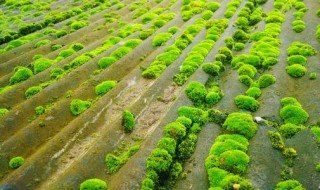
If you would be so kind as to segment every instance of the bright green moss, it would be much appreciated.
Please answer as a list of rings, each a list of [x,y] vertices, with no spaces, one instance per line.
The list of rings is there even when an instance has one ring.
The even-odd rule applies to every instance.
[[[23,165],[25,161],[23,157],[17,156],[19,157],[15,157],[10,160],[9,163],[10,168],[14,169],[18,168],[22,165]]]
[[[230,150],[223,152],[219,157],[220,163],[220,167],[223,169],[232,173],[239,174],[243,174],[245,171],[248,165],[249,161],[250,160],[248,155],[242,151],[238,150]]]
[[[109,91],[115,86],[116,86],[117,82],[118,81],[105,81],[99,84],[95,87],[95,91],[96,95],[101,96],[105,94]]]
[[[286,123],[288,124],[281,125],[279,129],[282,135],[286,138],[290,138],[294,136],[294,135],[298,133],[306,127],[300,126],[298,126],[291,123]]]
[[[224,170],[217,167],[215,167],[207,169],[208,176],[209,182],[211,187],[216,187],[220,186],[221,181],[229,174],[228,172]],[[215,189],[211,188],[208,190],[217,190],[219,189]]]
[[[283,119],[285,123],[290,123],[298,125],[301,124],[305,123],[308,119],[309,118],[309,114],[304,110],[301,107],[293,105],[288,105],[284,107],[280,110],[280,115],[282,119]]]
[[[250,77],[251,78],[253,78],[257,72],[256,68],[254,66],[250,65],[246,64],[248,65],[245,65],[241,66],[238,70],[238,74],[241,75],[246,75]]]
[[[206,4],[206,8],[211,11],[214,12],[219,9],[220,5],[220,3],[216,2],[209,2]]]
[[[64,74],[64,70],[60,68],[55,68],[51,71],[50,75],[50,79],[54,79],[55,80],[63,76]]]
[[[247,75],[240,75],[238,79],[240,82],[249,87],[252,86],[250,85],[254,83],[253,82],[252,78],[251,78]]]
[[[221,92],[209,92],[206,97],[205,100],[207,104],[211,107],[216,104],[222,99],[223,95]]]
[[[284,107],[290,105],[301,107],[303,106],[294,98],[292,97],[286,97],[281,99],[281,103],[282,107]]]
[[[178,122],[174,122],[167,124],[165,128],[165,131],[166,137],[175,139],[178,143],[179,142],[185,137],[186,133],[186,127]]]
[[[100,59],[98,63],[98,64],[101,69],[104,69],[108,67],[117,61],[116,58],[112,57],[104,57]]]
[[[156,65],[148,67],[145,71],[142,72],[142,77],[152,79],[157,78],[166,68],[166,66],[164,65]]]
[[[239,113],[236,112],[229,115],[228,116],[225,122],[222,127],[233,133],[239,134],[242,135],[248,139],[252,138],[255,134],[256,133],[258,128],[256,123],[253,120],[251,114]]]
[[[152,46],[155,47],[165,45],[165,44],[172,36],[172,34],[167,32],[163,33],[160,33],[155,36],[152,42]]]
[[[286,67],[286,72],[291,76],[295,78],[298,78],[304,76],[306,74],[307,70],[305,67],[299,64],[294,64]]]
[[[124,56],[131,51],[131,48],[125,47],[121,47],[117,48],[114,52],[112,52],[110,56],[116,58],[114,59],[118,60]]]
[[[139,45],[142,41],[143,40],[137,39],[129,39],[131,40],[127,40],[124,44],[123,46],[126,47],[133,49]]]
[[[79,99],[75,99],[71,101],[70,107],[71,113],[76,116],[79,115],[89,108],[91,106],[91,102],[87,101],[84,101]]]
[[[288,56],[297,55],[301,55],[305,57],[311,56],[316,54],[317,52],[313,47],[308,44],[306,44],[298,42],[294,42],[287,48],[287,52]]]
[[[76,58],[72,61],[71,60],[70,66],[71,68],[75,68],[81,65],[82,65],[87,62],[91,60],[92,58],[86,55],[82,55]]]
[[[258,80],[260,88],[265,88],[275,83],[276,82],[276,78],[273,76],[269,74],[262,74],[264,75],[260,76]]]
[[[4,108],[0,108],[0,117],[2,117],[6,115],[9,111],[8,109]]]
[[[234,184],[238,184],[240,185],[240,189],[248,190],[252,190],[254,189],[251,183],[245,179],[244,179],[237,175],[229,174],[231,175],[227,175],[222,181],[221,180],[220,187],[225,190],[228,189],[234,189],[233,186]]]
[[[310,81],[311,80],[315,80],[317,77],[317,73],[315,72],[311,72],[309,76]]]
[[[246,91],[246,95],[252,97],[256,99],[260,97],[261,93],[262,93],[260,88],[255,87],[251,87]]]
[[[243,95],[238,95],[235,99],[235,104],[236,104],[238,108],[243,109],[249,110],[255,112],[259,107],[259,102],[252,97]]]
[[[299,182],[295,180],[288,180],[280,182],[276,185],[275,190],[289,190],[294,189],[305,190],[305,188],[303,188],[302,184]]]
[[[26,80],[32,76],[33,76],[33,72],[30,69],[22,67],[17,67],[16,66],[15,71],[14,75],[9,79],[10,84],[12,85],[20,82]]]
[[[42,90],[42,87],[40,86],[34,86],[29,88],[28,88],[25,93],[25,97],[28,98],[30,98],[34,95],[38,93]]]
[[[39,58],[41,59],[37,59],[34,63],[33,65],[34,69],[34,73],[36,74],[41,72],[52,66],[55,62],[56,61],[45,58]]]
[[[106,182],[103,181],[99,179],[89,179],[85,181],[80,184],[80,190],[107,190],[107,186]]]
[[[64,49],[66,50],[62,50],[58,55],[58,56],[63,58],[64,59],[70,56],[76,52],[75,50],[71,49]]]
[[[56,34],[56,38],[60,38],[68,34],[69,33],[65,30],[58,30],[57,32],[56,30],[55,36]]]
[[[191,107],[183,106],[181,106],[178,110],[178,112],[179,116],[183,116],[188,118],[192,120],[193,123],[199,123],[201,125],[207,121],[207,113],[200,109]]]
[[[220,156],[223,152],[231,150],[239,150],[245,152],[247,151],[247,147],[238,142],[231,139],[227,139],[222,142],[218,142],[216,141],[211,148],[210,151],[209,155],[213,155]]]
[[[122,121],[124,128],[125,132],[128,133],[132,132],[132,131],[134,127],[134,116],[130,111],[124,110],[123,113],[123,123]]]
[[[290,65],[297,64],[301,64],[299,65],[305,66],[307,62],[307,58],[301,55],[293,55],[287,58],[287,63]]]
[[[174,156],[175,154],[177,144],[175,139],[171,138],[163,137],[165,138],[163,138],[158,142],[157,146],[158,148],[166,150],[170,155]]]
[[[205,102],[206,97],[207,93],[207,91],[204,85],[196,81],[191,81],[188,86],[185,90],[186,95],[188,96],[191,101],[192,101],[197,105],[199,105]]]
[[[240,43],[235,43],[234,47],[236,51],[240,51],[244,49],[245,45],[246,44]]]
[[[172,162],[172,157],[166,150],[158,148],[155,148],[150,154],[146,160],[147,170],[150,171],[154,170],[155,172],[159,173],[163,172],[168,171],[169,168]]]
[[[36,43],[34,47],[37,48],[38,48],[47,44],[51,42],[50,40],[46,39],[44,40],[42,40]]]

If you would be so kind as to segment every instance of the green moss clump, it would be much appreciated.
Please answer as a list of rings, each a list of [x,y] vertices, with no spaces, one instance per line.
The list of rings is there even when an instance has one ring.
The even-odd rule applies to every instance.
[[[192,126],[192,120],[186,117],[179,117],[176,119],[176,123],[177,122],[183,125],[188,129],[190,129]]]
[[[58,55],[58,56],[63,58],[64,59],[70,56],[76,52],[75,50],[71,49],[64,49],[66,50],[62,50]]]
[[[250,85],[254,83],[253,82],[252,78],[251,78],[247,75],[240,75],[238,79],[239,79],[240,82],[249,87],[252,86]]]
[[[237,175],[229,174],[231,175],[227,175],[221,182],[220,185],[221,188],[226,190],[227,189],[234,189],[233,186],[234,184],[238,184],[240,185],[240,189],[251,190],[253,190],[254,189],[251,183],[245,179],[244,179]]]
[[[294,64],[286,67],[286,72],[291,76],[295,78],[298,78],[304,76],[306,74],[307,70],[305,67],[299,64]]]
[[[317,73],[315,72],[311,72],[309,76],[309,79],[312,80],[316,79],[317,77]]]
[[[211,187],[215,187],[216,188],[211,188],[208,190],[223,190],[219,187],[221,183],[221,181],[230,173],[226,171],[217,167],[213,167],[211,168],[207,168],[208,177],[209,181]]]
[[[213,12],[210,10],[205,10],[207,11],[203,12],[202,17],[204,20],[208,20],[213,16]]]
[[[209,92],[206,97],[205,100],[207,104],[211,107],[216,104],[221,100],[224,95],[223,93],[219,92]]]
[[[41,59],[37,59],[34,63],[33,65],[34,69],[34,73],[36,74],[41,72],[52,66],[55,62],[56,61],[45,58],[39,58]]]
[[[218,9],[219,9],[220,5],[220,3],[216,2],[209,2],[206,4],[206,8],[211,11],[214,12]]]
[[[249,110],[253,112],[257,111],[257,110],[259,107],[259,102],[252,97],[243,95],[238,95],[235,99],[235,104],[236,104],[238,108],[243,109]]]
[[[146,160],[147,170],[150,171],[154,170],[155,172],[159,173],[163,172],[168,171],[172,162],[172,157],[166,150],[158,148],[155,148],[150,154]]]
[[[54,51],[59,49],[63,47],[61,44],[54,44],[51,46],[51,50]]]
[[[239,43],[235,43],[234,47],[236,51],[240,51],[244,49],[245,45],[245,44],[238,42]]]
[[[37,48],[38,48],[47,44],[51,42],[50,40],[46,39],[44,40],[42,40],[36,43],[34,47]]]
[[[305,123],[308,119],[309,118],[309,114],[304,110],[303,111],[302,107],[297,106],[293,105],[289,105],[284,107],[280,110],[280,115],[282,119],[283,119],[285,123],[290,123],[298,125],[301,124]]]
[[[275,190],[288,190],[293,189],[306,190],[299,181],[293,180],[288,180],[280,182],[276,185]]]
[[[241,75],[246,75],[250,77],[251,78],[252,78],[256,75],[257,71],[255,67],[251,65],[245,64],[246,65],[242,65],[238,70],[238,74]]]
[[[72,101],[70,105],[70,109],[73,115],[77,116],[78,115],[79,115],[89,108],[91,106],[91,102],[87,101],[84,101],[79,99],[76,99],[72,100]]]
[[[268,131],[269,139],[270,137],[272,147],[276,149],[283,150],[285,147],[285,145],[281,137],[280,133],[272,131]]]
[[[168,30],[168,32],[172,34],[173,35],[178,32],[179,28],[177,27],[170,27]]]
[[[56,34],[56,38],[60,38],[68,34],[69,33],[65,30],[58,30],[57,32],[56,30],[55,36]]]
[[[320,172],[320,164],[317,164],[316,169],[317,172]]]
[[[102,69],[108,68],[108,67],[117,61],[116,58],[112,57],[104,57],[100,59],[98,63],[99,67]]]
[[[160,33],[155,36],[152,42],[152,46],[155,47],[165,45],[165,44],[172,36],[172,34],[168,32],[164,32],[166,33]]]
[[[28,88],[25,93],[25,97],[27,98],[31,98],[32,96],[36,94],[42,90],[42,87],[40,86],[34,86],[29,88]]]
[[[106,164],[108,172],[109,173],[113,173],[117,171],[118,171],[118,170],[121,166],[123,164],[122,160],[118,157],[112,154],[107,154],[107,155],[105,159]]]
[[[54,79],[55,80],[63,76],[64,74],[64,70],[60,68],[55,68],[51,71],[50,78],[50,79]]]
[[[204,85],[196,81],[191,81],[188,86],[185,90],[185,92],[189,99],[194,102],[195,105],[200,105],[204,103],[207,95],[207,91]]]
[[[118,60],[124,56],[131,51],[131,48],[125,47],[121,47],[117,48],[114,52],[112,52],[110,56],[116,58],[114,59]]]
[[[297,126],[297,125],[290,123],[286,123],[288,124],[281,125],[279,129],[282,135],[286,138],[290,138],[294,136],[294,135],[298,133],[306,127],[301,126]]]
[[[155,188],[155,184],[152,179],[148,178],[145,178],[142,183],[142,185],[140,189],[141,190],[151,190]]]
[[[174,156],[175,154],[177,144],[175,140],[173,138],[169,138],[165,137],[166,138],[162,138],[158,143],[157,146],[158,148],[166,150],[170,155]]]
[[[238,150],[230,150],[223,152],[219,157],[220,163],[220,167],[232,173],[239,174],[243,174],[245,171],[248,165],[249,161],[250,160],[248,155],[242,151]]]
[[[79,56],[73,60],[71,61],[70,66],[71,68],[75,68],[82,65],[87,62],[91,60],[93,58],[87,55],[82,55],[80,56]]]
[[[107,186],[106,182],[103,181],[99,179],[89,179],[85,181],[80,184],[80,190],[107,190]]]
[[[6,115],[9,111],[8,109],[4,108],[0,108],[0,117],[2,117]]]
[[[305,57],[311,56],[316,54],[317,52],[313,47],[308,44],[306,44],[298,42],[294,42],[287,48],[287,52],[288,56],[297,55],[301,55]]]
[[[221,70],[220,66],[216,65],[218,64],[208,63],[204,63],[202,67],[203,71],[212,76],[218,76],[220,72],[220,68]]]
[[[167,124],[165,128],[165,131],[166,137],[175,139],[178,143],[179,142],[185,137],[186,133],[186,127],[183,125],[177,122],[173,122],[168,124]]]
[[[122,123],[124,127],[124,131],[127,133],[133,132],[132,131],[134,127],[134,116],[130,111],[124,110],[123,113],[123,119]]]
[[[82,43],[74,43],[76,44],[72,44],[70,48],[74,50],[76,52],[80,51],[81,50],[85,47]]]
[[[247,41],[248,43],[248,41],[250,37],[247,33],[240,29],[238,29],[234,32],[233,36],[232,36],[235,42],[239,42],[245,44]]]
[[[215,142],[211,148],[210,151],[209,155],[214,155],[219,156],[223,153],[230,150],[239,150],[245,152],[247,151],[247,146],[244,145],[234,140],[228,138],[223,141],[215,141]]]
[[[35,109],[36,116],[37,115],[41,115],[45,113],[46,109],[42,106],[37,106]]]
[[[292,97],[286,97],[281,99],[281,103],[282,107],[284,107],[290,105],[301,107],[303,106],[294,98]]]
[[[262,93],[260,88],[256,87],[251,87],[246,91],[246,95],[252,97],[256,99],[260,97],[261,93]]]
[[[287,58],[287,63],[290,65],[297,64],[301,64],[299,65],[305,66],[307,62],[307,60],[304,56],[300,55],[293,55]]]
[[[19,157],[15,157],[10,160],[9,163],[10,168],[14,169],[18,168],[22,165],[23,165],[25,161],[23,157],[17,156]]]
[[[178,112],[179,116],[183,116],[188,118],[192,120],[193,123],[197,123],[201,125],[207,121],[207,113],[200,109],[192,107],[182,106],[178,109]]]
[[[260,88],[265,88],[275,83],[276,82],[276,78],[273,76],[269,74],[262,74],[264,75],[260,76],[258,80]]]
[[[242,135],[248,139],[250,139],[254,136],[258,129],[257,125],[253,120],[251,115],[249,114],[235,112],[229,115],[228,116],[222,127],[226,129],[231,132]]]
[[[101,96],[105,94],[109,91],[115,86],[116,86],[117,82],[118,81],[105,81],[101,83],[95,87],[95,91],[96,95]]]
[[[33,72],[30,69],[22,67],[17,67],[13,70],[15,70],[15,73],[9,80],[10,85],[12,85],[28,79],[29,78],[33,76]]]

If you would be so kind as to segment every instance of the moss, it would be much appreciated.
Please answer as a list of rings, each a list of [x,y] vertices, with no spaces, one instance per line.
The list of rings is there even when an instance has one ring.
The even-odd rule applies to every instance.
[[[271,141],[271,143],[272,147],[276,149],[283,150],[285,147],[285,145],[282,139],[280,134],[278,132],[270,131],[269,130],[268,134]]]
[[[168,32],[172,34],[173,35],[180,29],[177,27],[170,27],[168,30]]]
[[[248,114],[235,112],[229,115],[228,116],[225,122],[222,127],[231,132],[234,133],[242,135],[248,139],[252,138],[255,134],[256,133],[258,128],[256,123],[253,121],[252,116]]]
[[[204,71],[208,74],[212,76],[218,76],[220,71],[220,67],[219,66],[212,63],[206,63],[205,65],[204,63],[202,67],[203,71]]]
[[[218,110],[213,108],[213,109],[208,110],[208,121],[213,122],[217,124],[222,125],[227,117],[228,116],[224,113]]]
[[[6,115],[9,111],[8,109],[4,108],[0,108],[0,117],[2,117]]]
[[[313,47],[308,44],[306,44],[298,42],[294,42],[287,48],[287,52],[288,56],[297,55],[301,55],[305,57],[311,56],[316,54],[317,52]]]
[[[167,32],[163,33],[160,33],[155,36],[152,42],[152,46],[155,47],[165,45],[165,44],[172,36],[172,34]]]
[[[127,40],[124,44],[123,46],[126,47],[133,49],[139,45],[140,43],[141,45],[142,40],[138,39],[129,39],[131,40]]]
[[[64,59],[70,56],[76,52],[75,50],[71,49],[65,49],[67,50],[62,50],[59,54],[58,56],[63,58]]]
[[[12,85],[28,79],[29,78],[33,76],[33,72],[30,69],[22,67],[16,67],[15,70],[15,72],[13,76],[9,79],[10,85]]]
[[[226,57],[226,63],[230,63],[233,58],[233,54],[231,50],[229,48],[225,47],[221,47],[218,49],[218,53],[221,54],[225,55]]]
[[[241,29],[237,29],[234,33],[233,36],[232,36],[235,42],[246,43],[249,39],[250,38],[248,34],[242,30]]]
[[[235,43],[234,47],[236,51],[240,51],[244,49],[245,44],[238,42],[239,43]]]
[[[37,48],[38,48],[47,44],[51,42],[50,40],[46,39],[44,40],[42,40],[36,43],[34,47]]]
[[[289,65],[298,64],[302,65],[302,66],[306,65],[307,62],[307,58],[303,57],[305,56],[299,55],[293,55],[287,58],[287,62]]]
[[[320,172],[320,164],[317,164],[316,167],[316,171],[319,172]]]
[[[170,155],[174,156],[175,154],[177,144],[175,140],[173,138],[169,138],[165,137],[166,138],[162,138],[158,143],[157,146],[158,148],[166,150]]]
[[[206,4],[206,8],[211,11],[214,12],[219,9],[220,5],[220,3],[216,2],[209,2]]]
[[[27,98],[31,98],[32,96],[36,94],[42,90],[42,87],[40,86],[34,86],[29,88],[28,88],[25,93],[25,97]]]
[[[80,184],[80,190],[107,190],[107,186],[106,182],[103,181],[99,179],[89,179],[85,181]]]
[[[305,123],[308,119],[309,118],[309,114],[304,110],[301,107],[293,105],[289,105],[284,107],[280,110],[280,115],[282,119],[283,119],[285,123],[290,123],[298,125],[301,124]]]
[[[178,143],[179,142],[183,139],[186,134],[186,127],[183,125],[177,122],[173,122],[168,124],[167,124],[165,128],[165,131],[166,137],[175,139]]]
[[[59,68],[55,68],[51,71],[50,78],[51,79],[55,80],[63,76],[64,74],[64,73],[63,69]]]
[[[246,75],[250,77],[251,78],[252,78],[256,75],[257,71],[255,67],[251,65],[246,64],[242,66],[238,69],[238,74],[241,75]]]
[[[254,189],[251,183],[245,179],[244,179],[237,175],[229,174],[231,175],[228,175],[221,181],[220,186],[223,189],[234,189],[234,184],[238,184],[240,185],[240,189],[247,190],[252,190]]]
[[[178,110],[178,112],[179,116],[183,116],[188,118],[192,120],[193,123],[199,123],[201,125],[206,122],[207,118],[207,113],[200,109],[191,107],[183,106],[181,106]]]
[[[75,68],[91,60],[92,58],[86,55],[82,55],[76,58],[72,61],[71,60],[70,66],[71,68]]]
[[[186,117],[179,117],[176,119],[176,123],[177,122],[183,125],[188,129],[190,129],[192,125],[192,120]]]
[[[108,68],[108,67],[117,61],[116,58],[112,57],[104,57],[100,59],[98,63],[99,67],[102,69]]]
[[[141,17],[142,23],[146,24],[147,23],[156,18],[158,15],[154,13],[148,13],[146,14],[145,14]]]
[[[209,92],[206,97],[205,100],[207,104],[211,107],[216,104],[222,99],[223,95],[222,93],[218,92]]]
[[[206,10],[208,11],[203,12],[202,17],[204,20],[208,20],[213,16],[213,12],[210,10]]]
[[[56,38],[60,38],[68,34],[69,33],[65,30],[57,30],[55,34],[56,36]]]
[[[116,86],[117,82],[118,81],[105,81],[99,84],[95,87],[95,91],[96,95],[101,96],[105,94],[109,91],[115,86]]]
[[[312,80],[316,79],[317,77],[317,73],[315,72],[311,72],[309,76],[309,79]]]
[[[142,77],[152,79],[157,78],[166,68],[166,66],[164,65],[156,65],[148,67],[145,71],[142,72]]]
[[[41,72],[52,66],[55,62],[56,61],[45,58],[39,58],[41,59],[37,59],[34,63],[33,65],[34,69],[34,73],[36,74]]]
[[[131,51],[131,48],[125,47],[121,47],[117,48],[114,52],[112,52],[110,56],[116,58],[114,59],[118,60],[124,56]]]
[[[262,74],[264,75],[260,76],[258,80],[260,88],[265,88],[275,83],[276,82],[276,78],[273,76],[269,74]]]
[[[59,49],[63,47],[61,44],[54,44],[51,46],[51,50],[54,51]]]
[[[177,152],[177,156],[179,160],[185,161],[190,158],[193,153],[194,153],[196,146],[197,139],[197,135],[193,134],[189,134],[186,139],[185,139],[178,145]]]
[[[212,168],[208,169],[207,170],[209,182],[211,187],[216,187],[220,186],[221,181],[230,173],[222,169],[215,167]]]
[[[275,190],[289,190],[294,189],[305,190],[305,188],[303,188],[302,184],[299,182],[295,180],[288,180],[280,182],[276,185]]]
[[[256,87],[251,87],[246,91],[246,95],[252,97],[256,99],[259,98],[262,92],[261,92],[260,88]]]
[[[291,28],[297,33],[299,33],[303,32],[306,26],[304,25],[296,25]]]
[[[249,156],[245,153],[243,151],[237,150],[230,150],[223,152],[219,157],[220,163],[220,167],[232,173],[239,174],[243,174],[245,171],[248,165],[249,161]]]
[[[210,151],[209,155],[214,155],[219,156],[223,153],[230,150],[239,150],[245,152],[247,151],[247,147],[246,146],[241,144],[238,142],[231,139],[227,139],[222,142],[215,141],[215,142],[211,148]]]
[[[249,87],[250,87],[253,82],[253,81],[249,76],[245,75],[240,75],[238,79],[239,79],[240,82]]]
[[[91,102],[87,101],[84,101],[79,99],[75,99],[71,101],[70,107],[71,113],[76,116],[79,115],[89,108],[91,106]]]
[[[134,120],[134,116],[130,111],[124,110],[123,113],[123,119],[122,123],[124,127],[124,131],[127,133],[129,133],[133,131],[134,125],[135,124]]]
[[[155,185],[155,183],[153,182],[154,181],[148,178],[146,178],[142,181],[142,185],[140,189],[141,190],[150,190],[154,189]]]
[[[36,116],[37,115],[41,115],[45,113],[46,109],[42,106],[37,106],[35,109]]]
[[[253,112],[257,111],[257,110],[259,107],[259,102],[252,97],[243,95],[238,95],[235,99],[235,104],[236,104],[238,108],[243,109],[249,110]]]
[[[17,157],[15,157],[10,160],[9,163],[10,168],[14,169],[18,168],[22,165],[23,165],[25,161],[23,157],[19,156]]]
[[[290,123],[286,123],[288,124],[281,125],[279,129],[282,135],[286,138],[290,138],[294,136],[294,135],[298,133],[306,127],[300,126],[298,126]]]
[[[207,91],[204,85],[196,81],[191,81],[188,86],[185,90],[185,92],[189,99],[195,103],[193,104],[199,105],[205,102],[206,97],[207,93]]]
[[[149,171],[153,170],[157,172],[158,173],[168,171],[172,162],[172,157],[166,150],[158,148],[155,148],[150,154],[148,157],[146,161],[147,169]]]
[[[291,76],[295,78],[298,78],[304,76],[306,74],[307,70],[305,67],[299,64],[294,64],[286,67],[286,72]]]
[[[281,99],[281,103],[282,107],[284,107],[290,105],[301,107],[303,106],[294,98],[292,97],[286,97]]]
[[[85,47],[82,43],[74,43],[76,44],[72,44],[70,48],[74,50],[76,52],[80,51],[81,50]]]

